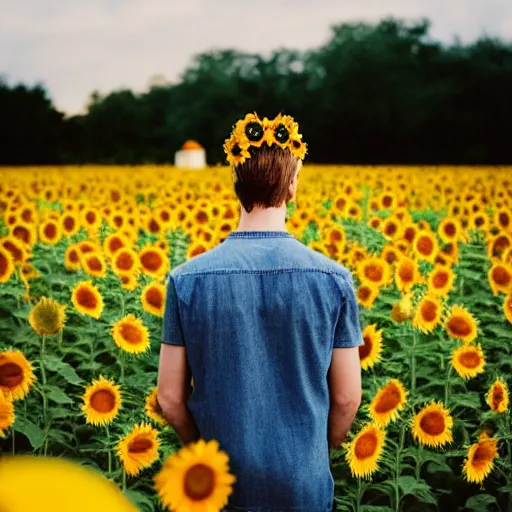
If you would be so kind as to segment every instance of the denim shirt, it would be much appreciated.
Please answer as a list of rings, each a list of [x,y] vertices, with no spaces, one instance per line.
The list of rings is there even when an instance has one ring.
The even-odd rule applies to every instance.
[[[333,480],[330,468],[328,437],[329,392],[328,375],[333,348],[355,347],[363,343],[352,277],[348,270],[326,257],[310,249],[284,231],[232,232],[222,244],[174,269],[169,277],[163,327],[163,343],[185,346],[194,384],[188,407],[204,440],[216,439],[230,458],[230,470],[237,478],[229,504],[229,510],[260,512],[329,512],[333,505]]]

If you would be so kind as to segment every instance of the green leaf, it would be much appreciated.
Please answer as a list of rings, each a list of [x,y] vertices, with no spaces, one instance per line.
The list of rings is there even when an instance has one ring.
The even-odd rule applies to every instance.
[[[78,375],[72,366],[66,363],[55,356],[49,355],[45,355],[44,360],[45,368],[52,372],[58,373],[61,376],[70,384],[79,385],[83,383],[83,381]]]
[[[397,479],[397,483],[402,492],[403,495],[411,495],[417,498],[420,502],[425,503],[437,505],[437,501],[435,497],[432,493],[428,484],[423,480],[416,480],[414,477],[405,475],[407,476],[401,476]]]
[[[475,512],[487,512],[489,505],[497,503],[496,498],[488,494],[480,494],[472,496],[467,500],[465,504],[465,508]]]
[[[365,505],[362,505],[360,509],[363,512],[392,512],[392,510],[390,507],[386,506]]]
[[[154,512],[155,506],[149,497],[143,493],[132,490],[127,490],[123,493],[130,501],[142,511]]]
[[[23,434],[27,437],[34,450],[35,450],[41,447],[44,441],[44,436],[43,432],[38,425],[25,418],[17,416],[13,428],[14,430]]]
[[[72,399],[60,389],[54,386],[45,386],[44,390],[47,399],[52,401],[60,405],[67,404],[72,404],[74,403]]]
[[[53,420],[65,418],[75,415],[73,411],[65,408],[59,407],[54,407],[50,409],[49,413],[51,417]]]
[[[427,472],[430,474],[436,474],[441,473],[453,475],[453,471],[452,469],[449,465],[444,462],[429,462],[427,466]]]

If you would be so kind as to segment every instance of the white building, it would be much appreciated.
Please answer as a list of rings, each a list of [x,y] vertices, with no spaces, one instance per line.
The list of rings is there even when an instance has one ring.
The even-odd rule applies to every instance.
[[[206,167],[206,153],[203,147],[197,142],[193,140],[187,140],[183,145],[180,150],[175,153],[175,167],[179,168],[196,169],[201,169]]]

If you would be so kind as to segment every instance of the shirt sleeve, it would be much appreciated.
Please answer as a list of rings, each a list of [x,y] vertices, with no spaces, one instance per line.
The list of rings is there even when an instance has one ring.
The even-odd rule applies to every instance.
[[[184,346],[185,344],[179,310],[178,299],[175,282],[171,274],[169,274],[166,297],[163,321],[163,325],[162,342],[166,344],[173,345]]]
[[[341,304],[339,316],[336,323],[333,348],[348,348],[360,346],[364,343],[362,336],[359,313],[359,308],[355,293],[353,280],[351,274],[348,272],[346,276],[335,276],[340,287],[341,297]]]

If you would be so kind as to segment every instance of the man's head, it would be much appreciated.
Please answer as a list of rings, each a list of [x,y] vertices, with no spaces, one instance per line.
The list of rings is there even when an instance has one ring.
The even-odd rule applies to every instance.
[[[245,210],[250,213],[255,206],[264,208],[279,207],[287,204],[296,194],[298,176],[306,150],[306,145],[302,142],[297,123],[289,116],[279,115],[272,121],[265,118],[261,120],[254,114],[249,114],[236,124],[230,138],[224,146],[227,156],[227,160],[232,164],[235,178],[235,191]]]

